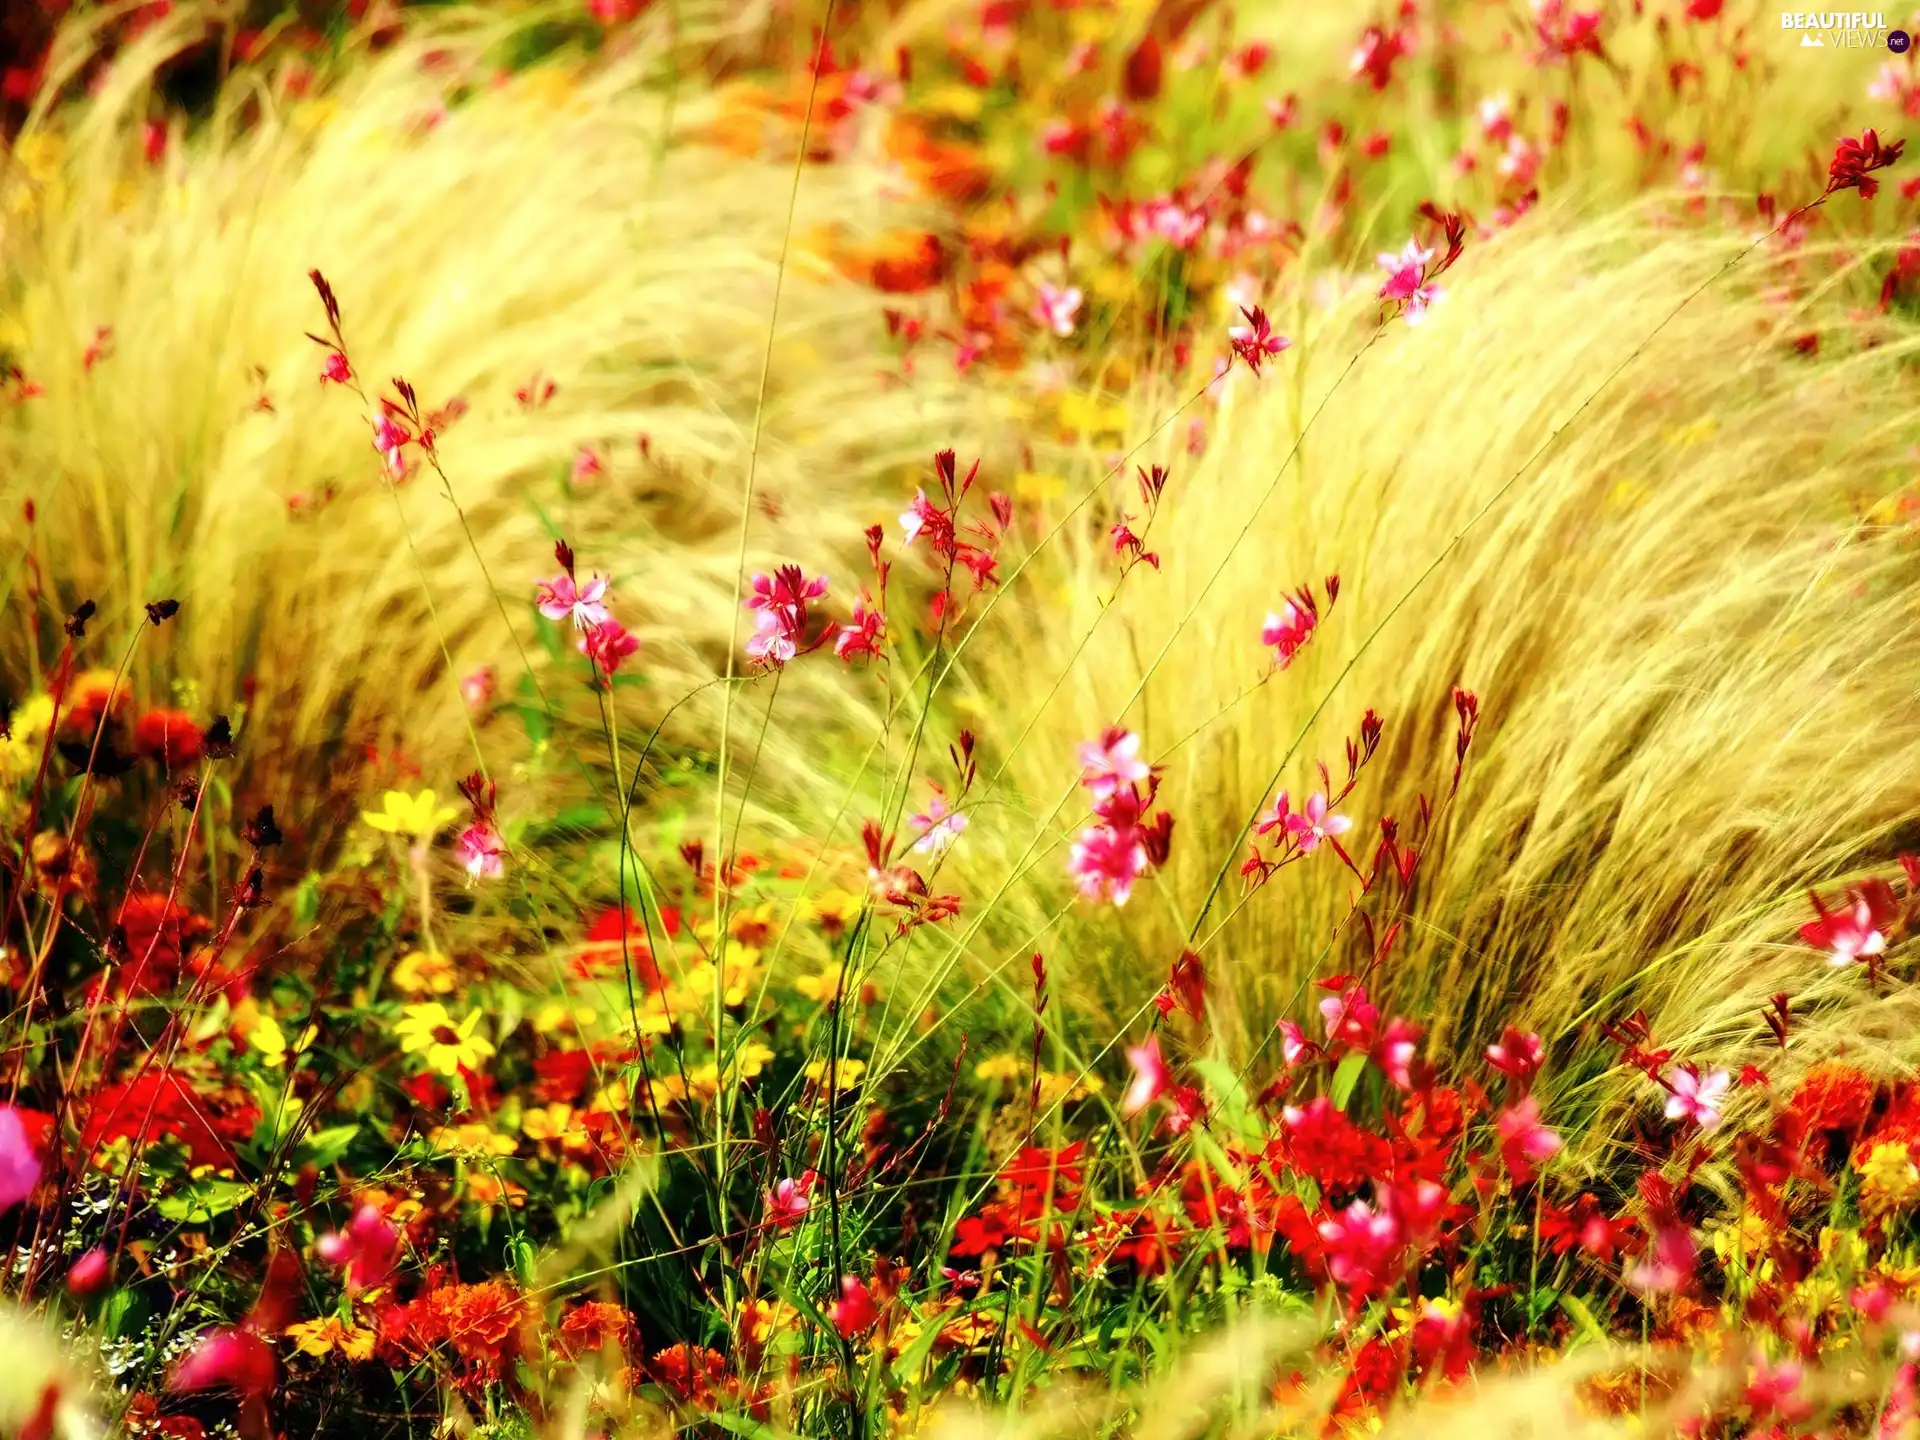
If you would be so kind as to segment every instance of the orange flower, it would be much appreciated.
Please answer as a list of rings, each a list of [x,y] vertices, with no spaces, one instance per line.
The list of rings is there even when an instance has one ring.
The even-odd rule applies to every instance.
[[[1810,1131],[1854,1131],[1865,1122],[1872,1109],[1876,1088],[1872,1080],[1856,1068],[1838,1061],[1827,1061],[1813,1067],[1802,1079],[1793,1096],[1791,1108],[1804,1122]]]
[[[942,140],[930,134],[924,122],[896,113],[886,131],[885,151],[922,190],[960,206],[975,205],[986,199],[992,188],[993,175],[977,147],[965,142]]]
[[[202,732],[186,713],[178,710],[155,708],[142,715],[135,725],[135,748],[143,756],[160,762],[169,768],[179,768],[191,765],[201,758],[204,748]]]

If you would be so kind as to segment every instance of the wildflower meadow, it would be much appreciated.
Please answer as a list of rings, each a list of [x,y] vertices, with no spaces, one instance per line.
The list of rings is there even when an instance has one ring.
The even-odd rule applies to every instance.
[[[0,13],[0,1436],[52,1440],[1206,1437],[1920,1437],[1920,155],[1920,14],[1785,12],[1735,0],[13,0]]]

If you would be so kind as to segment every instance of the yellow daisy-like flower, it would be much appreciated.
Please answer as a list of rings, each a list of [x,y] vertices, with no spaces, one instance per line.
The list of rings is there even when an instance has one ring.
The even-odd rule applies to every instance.
[[[703,960],[688,970],[678,988],[686,998],[689,1006],[695,1008],[711,998],[716,983],[716,966]],[[755,972],[751,964],[730,964],[725,977],[724,1002],[727,1007],[742,1005],[758,987]]]
[[[451,806],[435,806],[436,794],[430,787],[411,795],[397,790],[385,792],[380,812],[363,811],[361,818],[369,827],[382,832],[408,836],[418,840],[430,839],[459,813],[458,808]]]
[[[448,1078],[456,1076],[462,1066],[472,1069],[495,1052],[492,1043],[476,1033],[481,1017],[477,1009],[456,1024],[445,1007],[437,1002],[407,1005],[396,1027],[405,1053],[422,1054],[429,1069]]]
[[[1861,1177],[1861,1198],[1866,1209],[1873,1214],[1883,1214],[1908,1207],[1920,1194],[1920,1170],[1905,1143],[1899,1142],[1876,1143],[1858,1167]]]
[[[749,1042],[737,1051],[729,1068],[736,1081],[750,1080],[759,1076],[774,1057],[774,1052],[769,1046],[759,1042]]]
[[[531,1108],[522,1114],[521,1132],[526,1139],[537,1142],[548,1142],[561,1140],[577,1129],[573,1108],[562,1101]]]
[[[284,1334],[294,1341],[298,1350],[310,1356],[321,1357],[337,1350],[350,1361],[365,1361],[372,1358],[377,1337],[374,1330],[343,1321],[336,1315],[289,1325]]]
[[[286,1037],[274,1017],[269,1014],[261,1013],[247,1033],[247,1044],[260,1056],[262,1063],[270,1067],[283,1066],[287,1061],[288,1045]]]
[[[816,1002],[825,1002],[835,994],[844,970],[844,965],[834,963],[815,975],[798,977],[794,982],[794,987],[801,995]]]
[[[1001,1054],[980,1061],[974,1068],[975,1078],[985,1081],[1017,1080],[1022,1072],[1022,1062],[1012,1054]]]
[[[14,779],[30,775],[37,766],[44,746],[46,731],[53,718],[54,703],[50,695],[36,694],[20,704],[13,713],[10,736],[0,743],[0,777]]]
[[[449,994],[455,989],[457,981],[455,965],[451,958],[437,951],[408,951],[396,962],[392,975],[393,983],[405,993],[415,995],[429,993],[437,995]]]
[[[842,1091],[851,1090],[859,1085],[867,1066],[865,1061],[852,1058],[841,1058],[833,1068],[838,1087]],[[829,1075],[830,1063],[825,1058],[808,1063],[804,1072],[809,1079],[825,1085]]]
[[[498,1134],[482,1123],[471,1122],[438,1128],[431,1135],[431,1141],[436,1149],[446,1153],[482,1156],[504,1156],[513,1154],[518,1147],[513,1137]]]

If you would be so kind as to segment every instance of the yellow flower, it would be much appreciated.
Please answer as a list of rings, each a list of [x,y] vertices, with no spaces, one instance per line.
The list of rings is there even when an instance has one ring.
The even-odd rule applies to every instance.
[[[12,718],[10,737],[0,743],[0,773],[7,778],[23,777],[31,773],[38,764],[48,727],[53,717],[54,703],[50,695],[36,694],[20,704],[16,709]]]
[[[1090,438],[1101,436],[1122,437],[1130,419],[1128,410],[1123,406],[1104,403],[1094,396],[1068,393],[1061,396],[1059,402],[1059,420],[1062,427],[1085,435]]]
[[[456,1025],[445,1007],[437,1002],[407,1005],[396,1027],[405,1053],[423,1053],[429,1069],[449,1078],[455,1077],[462,1066],[472,1068],[494,1053],[494,1047],[488,1040],[475,1033],[481,1018],[479,1010],[472,1011]]]
[[[345,1322],[335,1315],[291,1325],[284,1331],[287,1337],[295,1341],[297,1350],[310,1356],[321,1357],[337,1350],[351,1361],[366,1361],[372,1357],[377,1337],[372,1329]]]
[[[800,918],[822,924],[824,928],[837,929],[846,926],[858,912],[863,901],[861,896],[845,889],[834,889],[815,897],[804,898],[796,908]]]
[[[270,1067],[279,1067],[286,1063],[288,1047],[286,1037],[272,1015],[262,1013],[247,1034],[248,1045],[260,1056],[262,1063]]]
[[[523,1208],[527,1195],[523,1186],[482,1171],[472,1171],[466,1176],[466,1192],[469,1199],[483,1207],[498,1204],[504,1201],[512,1208]]]
[[[1861,1199],[1868,1213],[1877,1215],[1908,1207],[1920,1193],[1920,1170],[1905,1143],[1897,1142],[1874,1143],[1869,1154],[1858,1166],[1861,1177]]]
[[[843,1091],[857,1088],[868,1065],[865,1061],[852,1058],[841,1058],[833,1068],[839,1089]],[[825,1084],[829,1074],[829,1060],[821,1059],[809,1063],[804,1071],[808,1079]]]
[[[455,989],[457,977],[454,964],[450,957],[433,950],[406,952],[395,965],[392,976],[394,984],[406,994],[430,993],[440,995],[451,993]]]
[[[534,1107],[523,1114],[521,1124],[522,1135],[528,1140],[542,1142],[561,1140],[577,1129],[572,1108],[563,1102],[553,1102],[546,1105]]]
[[[765,1067],[774,1057],[773,1050],[762,1042],[750,1042],[737,1051],[731,1063],[730,1070],[736,1080],[747,1080],[755,1078],[763,1072]]]
[[[716,968],[711,962],[702,960],[687,971],[679,988],[688,999],[690,1006],[696,1008],[711,998],[716,982]],[[732,963],[731,958],[725,975],[724,1002],[727,1007],[743,1005],[757,987],[754,969],[750,963]]]
[[[986,1081],[1013,1080],[1019,1078],[1022,1070],[1021,1060],[1011,1054],[1001,1054],[980,1061],[974,1068],[975,1078]]]
[[[794,983],[795,989],[806,998],[818,1002],[823,1002],[831,998],[836,992],[844,967],[836,962],[815,975],[799,977]]]
[[[435,791],[429,788],[410,796],[402,791],[389,791],[384,794],[381,812],[363,811],[361,818],[369,827],[383,832],[409,836],[421,840],[430,839],[459,813],[457,807],[435,807]]]
[[[1015,476],[1014,493],[1017,499],[1039,503],[1047,503],[1057,499],[1066,492],[1066,481],[1060,476],[1050,473],[1030,471],[1021,471]]]
[[[21,136],[13,148],[14,157],[35,184],[44,184],[56,175],[64,157],[65,146],[61,136],[45,131],[35,131]]]
[[[504,1156],[513,1154],[518,1145],[511,1137],[498,1134],[482,1123],[470,1122],[436,1129],[430,1137],[435,1148],[445,1153]]]
[[[548,1035],[563,1031],[583,1031],[595,1025],[599,1018],[599,1012],[590,1007],[571,1007],[559,1002],[546,1002],[534,1013],[530,1022],[537,1034]]]

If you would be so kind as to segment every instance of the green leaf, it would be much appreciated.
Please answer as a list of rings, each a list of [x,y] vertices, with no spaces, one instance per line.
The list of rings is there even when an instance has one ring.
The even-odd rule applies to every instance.
[[[157,1202],[155,1209],[163,1218],[184,1223],[203,1223],[234,1209],[251,1194],[251,1186],[238,1181],[213,1179],[197,1182],[185,1190],[166,1197]]]
[[[537,1257],[535,1247],[523,1237],[516,1237],[510,1247],[514,1268],[523,1287],[529,1289],[534,1288]]]
[[[310,927],[317,922],[319,912],[321,877],[317,872],[309,872],[296,889],[294,899],[294,923],[297,928]]]
[[[1345,1056],[1338,1065],[1332,1083],[1330,1097],[1336,1109],[1345,1110],[1368,1060],[1367,1053],[1356,1051]]]
[[[1205,1081],[1212,1096],[1215,1122],[1244,1137],[1252,1138],[1258,1134],[1258,1127],[1245,1086],[1238,1072],[1231,1066],[1218,1060],[1201,1059],[1192,1062],[1191,1067]]]
[[[1586,1305],[1571,1293],[1562,1293],[1559,1297],[1559,1305],[1573,1321],[1583,1336],[1598,1343],[1608,1343],[1609,1336]]]
[[[361,1129],[357,1122],[322,1129],[307,1138],[298,1151],[300,1164],[310,1164],[320,1169],[326,1169],[339,1161]]]

